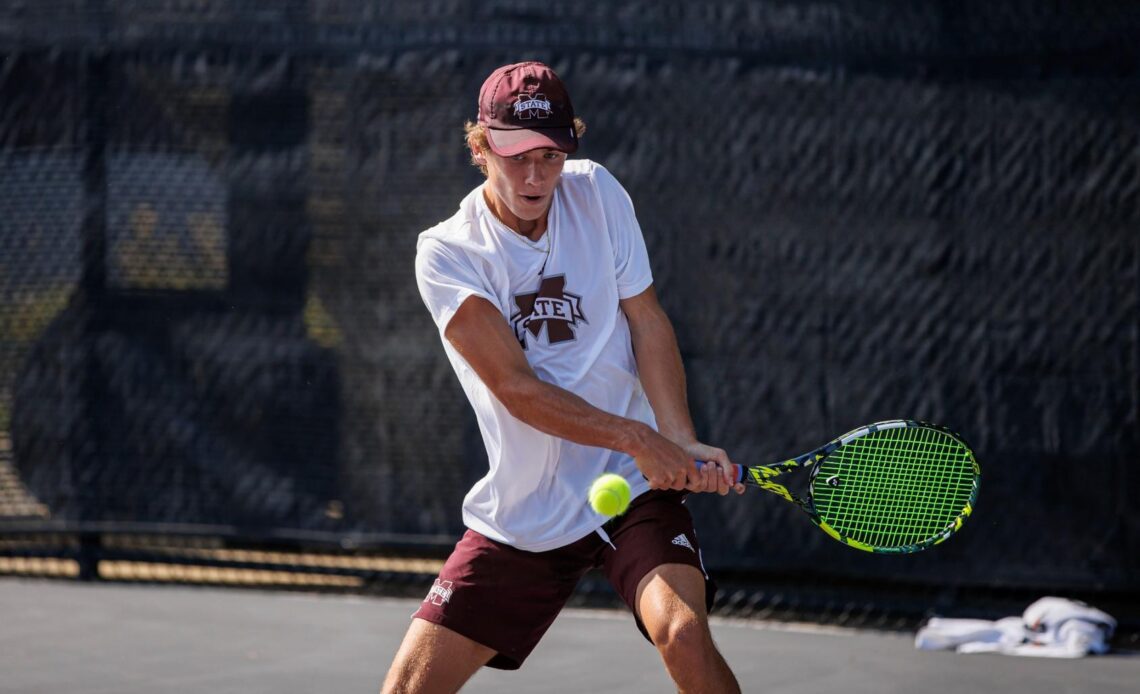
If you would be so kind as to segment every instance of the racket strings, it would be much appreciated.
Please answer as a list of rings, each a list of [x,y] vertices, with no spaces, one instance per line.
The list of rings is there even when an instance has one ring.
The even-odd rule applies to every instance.
[[[899,510],[898,523],[894,527],[886,526],[893,534],[889,533],[882,539],[886,542],[904,543],[912,533],[922,539],[941,530],[956,517],[958,510],[953,508],[954,495],[944,492],[953,490],[958,480],[953,479],[955,471],[960,473],[965,469],[961,466],[936,465],[930,468],[934,474],[928,481],[913,473],[913,467],[900,470],[898,477],[910,486],[895,488],[892,494],[890,486],[884,488],[884,500],[877,510],[886,517],[891,510]],[[919,455],[911,458],[912,465],[939,459],[930,455],[945,454],[945,450],[931,450],[931,442],[918,439]],[[905,450],[888,450],[888,453],[905,454]],[[931,494],[931,489],[944,491],[942,494]],[[934,432],[922,432],[933,437]],[[921,498],[916,499],[915,494],[921,494]],[[872,531],[872,527],[868,526],[865,530]]]
[[[863,540],[876,545],[896,545],[922,541],[932,534],[940,531],[954,518],[946,516],[950,512],[949,503],[954,497],[931,495],[928,483],[945,486],[950,481],[946,473],[950,469],[938,466],[931,468],[938,476],[928,480],[916,476],[908,469],[895,469],[893,479],[890,474],[893,470],[880,462],[877,473],[863,480],[867,495],[863,510],[855,508],[846,513],[839,513],[836,517],[846,522],[848,532],[854,535],[863,535]],[[899,442],[895,441],[884,449],[884,455],[895,458],[906,454],[897,447]],[[908,457],[912,463],[927,463],[931,462],[913,454]],[[836,508],[840,510],[846,508],[840,503]]]
[[[943,432],[925,427],[909,427],[876,431],[848,442],[824,459],[813,485],[813,496],[820,519],[847,537],[877,547],[897,547],[924,543],[944,534],[964,514],[974,486],[974,464],[968,449],[954,438]]]
[[[930,490],[949,488],[953,484],[949,474],[956,468],[929,464],[940,460],[939,455],[945,451],[932,450],[930,432],[926,432],[925,438],[915,438],[909,448],[904,440],[892,437],[884,448],[868,487],[867,506],[869,514],[854,519],[852,531],[861,531],[877,544],[902,544],[923,540],[931,534],[941,531],[957,515],[951,508],[952,495],[932,495]],[[883,460],[906,461],[912,464],[907,467],[884,465]],[[916,470],[933,473],[926,476],[916,474]]]

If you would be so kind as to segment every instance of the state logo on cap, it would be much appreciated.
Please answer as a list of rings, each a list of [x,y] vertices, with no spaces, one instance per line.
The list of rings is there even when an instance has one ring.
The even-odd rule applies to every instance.
[[[573,108],[565,85],[549,66],[537,61],[529,61],[499,67],[487,78],[480,91],[478,122],[485,126],[491,151],[500,156],[513,156],[533,149],[548,148],[572,154],[578,147]]]

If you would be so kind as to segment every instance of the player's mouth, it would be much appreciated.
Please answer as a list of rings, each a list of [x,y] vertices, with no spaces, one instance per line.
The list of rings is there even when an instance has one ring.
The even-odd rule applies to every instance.
[[[543,200],[545,196],[541,195],[522,195],[521,197],[528,202],[533,204],[539,202]]]

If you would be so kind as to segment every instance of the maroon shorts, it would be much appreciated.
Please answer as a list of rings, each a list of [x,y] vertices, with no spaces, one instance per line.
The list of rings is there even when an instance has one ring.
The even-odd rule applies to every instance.
[[[682,503],[683,492],[650,491],[635,499],[627,512],[603,526],[614,548],[595,532],[568,546],[544,552],[523,551],[468,530],[457,544],[424,601],[413,617],[436,623],[497,651],[487,666],[503,669],[518,669],[543,636],[574,591],[579,579],[592,568],[599,568],[636,616],[636,591],[641,579],[658,566],[675,563],[693,565],[706,577],[706,609],[710,609],[716,589],[704,570],[690,513]],[[649,638],[639,617],[636,625]]]

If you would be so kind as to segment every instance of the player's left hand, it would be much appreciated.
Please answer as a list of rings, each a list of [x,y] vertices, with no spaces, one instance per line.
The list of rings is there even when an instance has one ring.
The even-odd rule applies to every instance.
[[[699,460],[705,463],[700,469],[690,474],[685,488],[690,491],[697,492],[714,492],[725,496],[730,490],[740,494],[744,494],[745,486],[741,483],[733,483],[731,479],[732,462],[724,450],[698,442],[693,442],[682,446],[683,450],[695,460]]]

